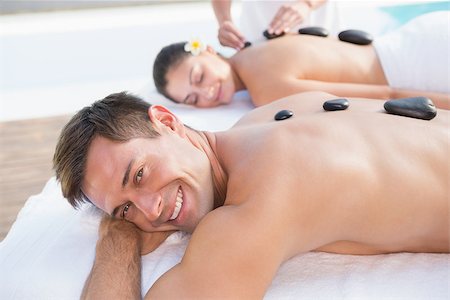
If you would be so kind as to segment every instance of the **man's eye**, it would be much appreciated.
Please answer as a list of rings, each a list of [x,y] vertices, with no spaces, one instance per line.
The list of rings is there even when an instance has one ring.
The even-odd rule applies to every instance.
[[[122,211],[121,216],[122,219],[126,219],[127,214],[130,207],[131,203],[129,203],[124,206]]]
[[[135,178],[136,181],[136,184],[139,184],[142,179],[143,175],[143,169],[141,169],[137,172],[136,176],[136,180]]]

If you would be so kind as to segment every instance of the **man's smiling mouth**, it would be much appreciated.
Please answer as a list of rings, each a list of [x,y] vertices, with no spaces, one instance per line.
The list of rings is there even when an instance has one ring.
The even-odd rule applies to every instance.
[[[177,197],[175,205],[175,208],[172,214],[172,215],[169,220],[171,221],[177,218],[181,210],[183,203],[183,193],[180,186],[180,188],[178,190]]]

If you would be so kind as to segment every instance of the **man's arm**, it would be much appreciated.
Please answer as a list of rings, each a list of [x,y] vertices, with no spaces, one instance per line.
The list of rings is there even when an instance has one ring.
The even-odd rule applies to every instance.
[[[243,209],[233,206],[219,207],[204,217],[194,232],[182,261],[159,278],[147,293],[145,299],[191,299],[208,298],[241,299],[262,299],[281,263],[299,252],[306,252],[313,249],[318,242],[316,232],[321,229],[304,226],[301,231],[285,220],[285,212],[273,214],[273,206],[266,205],[257,209],[253,206],[247,206]],[[96,261],[85,287],[82,299],[140,299],[140,254],[138,249],[142,246],[139,230],[133,225],[124,221],[108,220],[100,227],[100,237],[96,251]],[[303,240],[301,249],[293,245],[293,238]],[[305,224],[322,224],[323,222],[313,222],[305,221]],[[306,214],[304,220],[313,220]],[[320,245],[327,243],[322,241]]]
[[[269,228],[262,226],[262,220],[267,226],[267,217],[256,220],[254,213],[241,210],[235,207],[221,207],[211,212],[203,219],[194,232],[182,261],[158,279],[149,291],[145,298],[152,299],[262,299],[281,263],[287,258],[286,251],[289,244],[287,235],[281,234],[276,226]]]
[[[191,239],[182,262],[168,271],[152,286],[145,299],[184,299],[212,298],[249,299],[262,298],[285,255],[279,254],[286,249],[286,243],[279,240],[285,238],[275,228],[265,229],[251,218],[249,213],[245,213],[248,219],[244,223],[238,214],[228,214],[229,208],[221,207],[208,214],[197,227]],[[96,250],[96,259],[92,270],[83,290],[82,299],[141,299],[140,279],[141,273],[141,259],[139,250],[142,245],[139,231],[133,224],[123,221],[106,218],[100,226],[100,235]],[[274,243],[277,247],[268,247]]]
[[[141,241],[136,227],[132,224],[128,222],[115,220],[105,217],[102,221],[99,232],[99,238],[96,248],[96,256],[94,265],[84,287],[81,299],[141,299],[141,259],[140,255]]]
[[[152,233],[143,233],[134,225],[125,221],[104,217],[99,228],[99,238],[96,248],[96,256],[94,265],[84,287],[81,298],[84,299],[141,299],[141,254],[145,254],[150,252],[157,248],[173,231]]]

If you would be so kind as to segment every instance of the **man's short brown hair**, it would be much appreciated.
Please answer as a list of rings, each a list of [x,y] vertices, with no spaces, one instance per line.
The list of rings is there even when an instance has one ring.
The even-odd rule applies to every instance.
[[[133,138],[154,138],[160,135],[153,127],[148,115],[148,110],[151,105],[139,98],[124,92],[109,95],[105,98],[94,103],[90,106],[85,107],[73,116],[63,129],[58,141],[53,159],[53,167],[56,173],[56,178],[60,181],[63,194],[68,200],[71,205],[76,208],[81,203],[89,200],[82,191],[81,186],[85,173],[86,161],[89,147],[93,139],[98,136],[101,136],[117,142],[125,142]]]

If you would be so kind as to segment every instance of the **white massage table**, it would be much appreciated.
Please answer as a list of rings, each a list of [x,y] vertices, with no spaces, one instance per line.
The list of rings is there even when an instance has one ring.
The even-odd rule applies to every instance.
[[[88,204],[84,205],[78,210],[74,210],[62,196],[59,186],[54,178],[50,178],[42,192],[29,198],[19,214],[7,237],[0,244],[0,299],[79,299],[84,282],[90,271],[94,259],[97,230],[100,218],[99,213]],[[370,256],[356,256],[319,253],[307,253],[293,258],[281,266],[266,295],[265,299],[446,299],[450,299],[450,254],[412,254],[408,253]],[[173,104],[146,90],[144,97],[154,103],[168,104],[181,118],[185,123],[198,129],[211,130],[222,130],[228,128],[244,113],[252,108],[246,94],[242,93],[233,105],[216,109],[197,109]],[[157,278],[168,269],[180,261],[190,236],[182,233],[175,233],[168,238],[159,249],[143,257],[142,290],[143,295]]]

